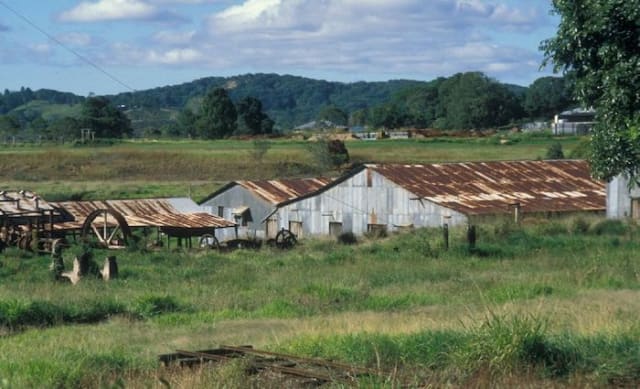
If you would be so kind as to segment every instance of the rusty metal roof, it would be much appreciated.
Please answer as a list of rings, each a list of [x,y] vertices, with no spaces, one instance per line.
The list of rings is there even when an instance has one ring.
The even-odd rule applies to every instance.
[[[79,229],[86,218],[91,212],[100,209],[112,209],[123,215],[130,227],[166,227],[191,229],[202,228],[219,228],[234,227],[235,223],[214,215],[203,212],[182,212],[176,207],[176,203],[185,203],[184,199],[138,199],[134,200],[77,201],[51,203],[64,210],[73,216],[76,221],[58,224],[56,227],[62,229]]]
[[[521,212],[555,212],[602,211],[606,209],[606,189],[604,183],[591,178],[588,162],[581,160],[550,160],[546,161],[512,161],[455,163],[412,165],[390,164],[369,164],[365,166],[412,193],[419,199],[427,200],[468,215],[496,214],[512,212],[514,203],[519,203]]]
[[[56,214],[58,214],[50,204],[31,191],[6,191],[2,190],[0,193],[0,215],[10,216],[19,216],[36,217],[42,215],[43,212],[47,212],[48,215],[51,210]]]
[[[333,180],[329,178],[320,177],[318,178],[294,179],[264,180],[266,181],[236,181],[236,183],[263,199],[272,204],[278,204],[307,194],[315,191],[323,187]]]

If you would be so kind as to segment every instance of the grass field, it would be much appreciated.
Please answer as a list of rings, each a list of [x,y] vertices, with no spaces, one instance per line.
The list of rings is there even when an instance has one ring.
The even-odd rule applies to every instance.
[[[344,361],[385,371],[381,377],[359,383],[363,386],[394,387],[399,385],[506,386],[637,386],[640,382],[640,327],[636,318],[640,307],[640,266],[636,259],[638,226],[592,219],[547,221],[528,218],[522,228],[505,222],[481,225],[477,249],[469,251],[464,242],[464,230],[452,230],[452,248],[444,252],[439,229],[423,230],[378,240],[364,239],[356,245],[342,245],[330,240],[308,240],[293,250],[284,252],[267,248],[229,252],[129,251],[117,253],[122,277],[109,283],[89,278],[74,286],[53,281],[47,268],[49,259],[9,250],[0,259],[0,383],[5,387],[164,387],[163,381],[178,387],[235,387],[281,385],[245,374],[241,365],[191,371],[158,368],[157,355],[180,349],[202,349],[224,344],[248,344],[272,350]],[[94,250],[94,258],[100,262],[107,253]],[[68,264],[74,248],[64,256]]]
[[[253,142],[238,140],[212,141],[129,141],[95,147],[77,146],[29,146],[0,148],[0,178],[4,188],[34,190],[47,199],[57,200],[190,195],[198,201],[226,181],[241,179],[271,179],[285,177],[306,177],[320,175],[340,175],[340,170],[326,170],[318,165],[309,149],[309,142],[292,140],[269,140],[265,156],[259,157]],[[568,157],[580,143],[579,137],[555,138],[545,135],[505,134],[482,138],[441,138],[410,140],[352,141],[346,142],[352,164],[364,162],[381,163],[421,163],[490,160],[515,160],[544,158],[548,146],[559,141]]]
[[[133,249],[117,253],[121,277],[108,283],[89,277],[74,287],[53,280],[48,270],[50,258],[10,249],[0,254],[0,388],[43,387],[282,387],[282,380],[246,374],[242,364],[193,370],[165,369],[158,367],[157,355],[180,349],[203,349],[225,344],[248,344],[275,351],[332,359],[379,369],[382,375],[358,383],[363,387],[435,386],[470,387],[575,387],[638,386],[640,382],[640,276],[638,226],[593,218],[552,220],[526,219],[521,228],[504,221],[480,225],[478,247],[470,251],[464,243],[465,230],[453,229],[451,250],[444,251],[439,229],[428,229],[382,239],[364,238],[356,245],[343,245],[331,240],[307,240],[289,252],[269,248],[228,252],[147,250]],[[228,180],[340,174],[340,170],[322,170],[313,159],[306,141],[270,140],[267,154],[260,157],[252,141],[226,140],[222,141],[128,141],[94,147],[78,146],[0,147],[0,177],[3,189],[31,189],[49,200],[186,196],[201,199]],[[353,163],[370,162],[422,163],[433,162],[536,159],[543,157],[551,144],[559,141],[568,157],[585,142],[581,139],[519,134],[506,134],[483,138],[447,138],[346,143]],[[79,247],[64,251],[67,268]],[[108,253],[94,250],[94,260],[100,263]]]

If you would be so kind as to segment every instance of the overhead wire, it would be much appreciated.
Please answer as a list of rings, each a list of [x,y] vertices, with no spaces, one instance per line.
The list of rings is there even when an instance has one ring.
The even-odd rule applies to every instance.
[[[0,5],[2,6],[21,19],[26,23],[44,35],[49,39],[58,45],[71,53],[81,60],[120,85],[133,92],[137,91],[136,90],[97,64],[68,46],[39,26],[34,22],[24,15],[8,5],[2,0],[0,0]]]

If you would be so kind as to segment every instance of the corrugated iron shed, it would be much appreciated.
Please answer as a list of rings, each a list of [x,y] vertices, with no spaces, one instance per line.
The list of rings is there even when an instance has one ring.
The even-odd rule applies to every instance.
[[[588,163],[582,160],[550,160],[548,161],[513,161],[491,162],[450,163],[442,164],[408,165],[393,164],[365,165],[366,168],[377,172],[389,180],[411,192],[419,199],[427,200],[468,215],[496,214],[510,212],[514,204],[518,203],[522,212],[553,212],[604,211],[606,207],[606,196],[605,183],[590,178],[590,169]]]
[[[94,211],[100,209],[113,209],[123,215],[130,227],[157,227],[190,229],[221,228],[234,227],[235,223],[211,214],[204,212],[184,212],[179,204],[186,203],[180,199],[137,199],[133,200],[78,201],[51,203],[74,217],[75,221],[55,225],[59,229],[80,229],[87,216]],[[189,211],[193,211],[194,207],[186,207]]]
[[[247,180],[235,181],[229,184],[212,194],[209,198],[213,197],[217,194],[233,185],[240,185],[257,196],[274,205],[303,196],[318,190],[331,182],[333,179],[322,177],[316,178],[292,179],[266,180],[259,180],[255,181]]]

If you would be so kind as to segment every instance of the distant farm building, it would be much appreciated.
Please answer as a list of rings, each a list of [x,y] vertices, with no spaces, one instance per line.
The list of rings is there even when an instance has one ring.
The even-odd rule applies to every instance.
[[[490,216],[514,214],[557,214],[583,212],[605,212],[605,184],[591,179],[588,162],[575,160],[525,161],[430,164],[426,165],[372,164],[363,165],[317,190],[280,203],[271,213],[253,220],[258,223],[265,222],[276,229],[287,228],[300,237],[311,235],[337,235],[343,232],[363,233],[382,230],[392,231],[421,227],[435,227],[443,224],[456,225],[468,223]]]
[[[613,178],[607,185],[607,217],[615,219],[626,218],[640,219],[640,187],[636,185],[629,186],[629,179],[621,175]]]
[[[596,111],[592,109],[586,109],[578,108],[571,110],[565,111],[555,116],[552,125],[552,131],[554,135],[585,135],[589,133],[595,123],[595,119]]]
[[[249,181],[232,181],[207,197],[201,204],[209,212],[222,218],[235,221],[237,225],[237,237],[235,231],[223,230],[217,231],[216,236],[218,240],[223,241],[239,237],[244,238],[273,239],[280,229],[276,224],[265,219],[282,203],[318,190],[330,182],[329,178],[310,178],[308,179],[292,179]]]

